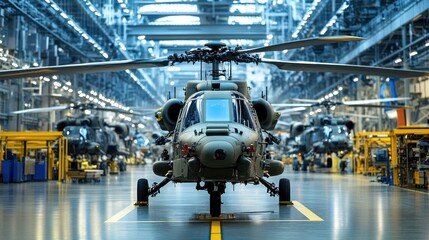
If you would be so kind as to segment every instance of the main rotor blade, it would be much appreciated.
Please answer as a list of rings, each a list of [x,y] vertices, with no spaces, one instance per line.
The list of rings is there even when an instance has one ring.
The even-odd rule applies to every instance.
[[[315,62],[293,61],[283,61],[263,58],[262,62],[275,65],[280,69],[284,70],[297,71],[320,72],[329,72],[355,74],[392,77],[406,78],[425,77],[429,77],[429,72],[424,71],[410,70],[389,68],[368,66],[356,65],[345,64],[325,63]]]
[[[360,117],[364,118],[362,117],[369,118],[378,119],[381,117],[379,116],[370,115],[360,114],[351,113],[343,112],[336,112],[335,115],[338,116],[349,116]]]
[[[293,101],[305,102],[310,103],[318,103],[321,101],[314,99],[305,99],[295,98],[290,99]]]
[[[49,112],[54,111],[61,110],[65,110],[69,108],[69,105],[61,105],[63,106],[46,107],[40,108],[36,108],[21,110],[15,111],[10,113],[14,114],[18,114],[33,113]]]
[[[21,69],[1,70],[0,73],[0,80],[31,77],[46,76],[60,74],[72,74],[85,73],[106,72],[140,68],[161,67],[168,66],[169,62],[168,58],[160,58],[156,59],[125,60],[114,61],[98,62],[89,63],[73,64],[53,66],[38,67],[36,68]]]
[[[313,105],[309,103],[308,104],[306,103],[284,103],[282,104],[270,104],[274,107],[309,107]]]
[[[280,113],[282,114],[287,113],[291,113],[303,111],[307,110],[307,107],[295,107],[293,108],[281,110],[276,111]]]
[[[328,37],[321,37],[299,40],[288,42],[272,45],[267,46],[240,50],[237,52],[246,53],[266,52],[275,51],[280,51],[284,50],[304,47],[316,45],[335,43],[341,42],[352,41],[363,40],[364,38],[352,36],[332,36]]]
[[[392,98],[376,99],[360,100],[344,101],[343,104],[346,105],[352,106],[360,104],[364,104],[377,103],[385,102],[398,101],[402,101],[411,100],[411,98],[407,97],[403,97],[401,98]]]
[[[143,114],[138,112],[137,112],[133,110],[128,111],[126,110],[114,107],[104,107],[96,106],[92,108],[88,108],[88,110],[103,111],[107,111],[119,113],[126,114],[134,115],[138,115],[139,116]]]
[[[361,107],[384,108],[402,108],[411,109],[414,107],[410,106],[394,105],[381,105],[365,104],[356,104],[352,105],[347,105],[350,107]]]

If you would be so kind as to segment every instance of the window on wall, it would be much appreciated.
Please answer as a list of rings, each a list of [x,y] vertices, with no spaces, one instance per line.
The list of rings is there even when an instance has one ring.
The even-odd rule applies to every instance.
[[[7,108],[7,92],[0,91],[0,113],[6,113],[10,110],[8,109]]]

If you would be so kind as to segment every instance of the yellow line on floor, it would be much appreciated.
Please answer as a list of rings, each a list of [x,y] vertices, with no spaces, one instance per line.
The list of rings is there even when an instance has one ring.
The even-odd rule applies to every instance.
[[[117,222],[128,214],[136,208],[137,207],[133,204],[131,204],[131,205],[124,209],[107,220],[106,219],[105,223],[110,223]]]
[[[211,226],[211,233],[210,240],[219,240],[223,239],[221,237],[221,230],[220,221],[212,221]]]
[[[293,206],[304,215],[311,221],[325,221],[313,212],[304,206],[304,205],[297,201],[293,201]]]
[[[404,188],[399,187],[399,189],[404,190],[411,192],[423,194],[425,195],[429,195],[429,193],[427,192],[417,190]]]

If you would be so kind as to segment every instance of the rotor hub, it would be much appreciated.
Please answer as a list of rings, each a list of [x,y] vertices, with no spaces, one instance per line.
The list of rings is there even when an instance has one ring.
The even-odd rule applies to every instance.
[[[209,42],[204,45],[205,46],[209,48],[214,52],[217,52],[222,48],[226,46],[226,44],[222,42]]]

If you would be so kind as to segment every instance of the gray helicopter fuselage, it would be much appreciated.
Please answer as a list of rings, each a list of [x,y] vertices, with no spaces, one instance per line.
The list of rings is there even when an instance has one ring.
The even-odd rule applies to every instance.
[[[154,163],[154,173],[163,177],[167,171],[171,171],[173,181],[180,182],[218,181],[235,182],[253,182],[266,173],[277,176],[283,172],[283,163],[266,158],[265,152],[267,144],[264,140],[264,135],[256,112],[252,104],[246,96],[235,90],[223,90],[219,91],[205,90],[194,93],[188,97],[180,112],[177,123],[174,130],[172,144],[173,151],[171,160]]]
[[[175,180],[180,181],[214,180],[219,181],[235,181],[239,182],[252,180],[257,176],[263,175],[261,163],[265,147],[262,143],[262,134],[258,125],[256,113],[252,112],[250,102],[240,93],[233,91],[204,91],[196,93],[190,97],[182,112],[177,126],[178,130],[173,142],[174,153],[173,154],[176,159],[173,164],[173,175]]]

